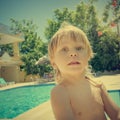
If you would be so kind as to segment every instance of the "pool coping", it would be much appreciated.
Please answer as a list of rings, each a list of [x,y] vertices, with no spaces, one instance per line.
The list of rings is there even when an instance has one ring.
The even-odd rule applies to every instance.
[[[41,83],[33,82],[26,82],[24,83],[19,83],[8,85],[1,87],[0,86],[0,91],[5,90],[11,89],[19,87],[29,86],[36,85],[49,84],[54,84],[56,82],[45,82]]]

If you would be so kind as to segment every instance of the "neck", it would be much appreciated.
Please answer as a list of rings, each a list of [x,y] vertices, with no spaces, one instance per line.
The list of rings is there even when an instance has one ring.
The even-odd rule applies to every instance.
[[[85,80],[85,72],[77,74],[67,74],[69,75],[65,74],[62,74],[62,76],[63,82],[72,84],[76,84],[81,81]]]

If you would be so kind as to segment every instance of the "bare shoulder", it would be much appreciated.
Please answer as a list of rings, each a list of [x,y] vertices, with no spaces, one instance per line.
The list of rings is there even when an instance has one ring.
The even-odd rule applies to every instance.
[[[70,102],[69,96],[65,87],[61,85],[58,85],[54,87],[51,92],[51,103],[53,111],[54,114],[56,119],[59,120],[74,120],[74,115],[73,115],[71,107]]]
[[[63,98],[63,96],[67,96],[67,92],[64,86],[60,85],[56,85],[51,91],[51,97],[55,97],[54,96],[58,97],[58,98],[62,96]]]

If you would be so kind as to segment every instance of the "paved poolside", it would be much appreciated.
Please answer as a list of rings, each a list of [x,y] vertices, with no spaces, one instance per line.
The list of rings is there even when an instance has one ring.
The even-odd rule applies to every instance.
[[[113,75],[108,75],[110,76],[107,75],[101,76],[95,79],[101,80],[102,80],[102,81],[106,87],[107,90],[120,90],[120,74],[117,74]]]
[[[0,87],[0,90],[4,90],[13,88],[18,87],[30,85],[34,85],[36,83],[34,82],[28,82],[26,83],[19,83],[7,85],[3,87]]]
[[[50,104],[50,100],[46,102],[30,110],[29,110],[26,112],[20,115],[13,119],[14,120],[55,120],[54,116],[52,112],[52,109]],[[120,74],[117,74],[113,75],[108,75],[110,76],[106,75],[95,78],[97,79],[100,80],[98,79],[102,80],[105,85],[108,91],[109,90],[116,90],[120,89]],[[22,85],[22,83],[14,85],[11,85],[11,88],[17,86],[19,86],[27,85],[31,84],[31,85],[35,83],[25,83]],[[4,89],[6,88],[1,88]]]
[[[28,111],[23,114],[20,115],[14,119],[12,120],[55,120],[54,116],[52,112],[52,107],[51,109],[50,101],[48,101],[44,103]]]

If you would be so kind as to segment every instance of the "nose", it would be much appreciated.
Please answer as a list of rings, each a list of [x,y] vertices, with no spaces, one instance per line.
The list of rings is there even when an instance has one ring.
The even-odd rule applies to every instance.
[[[72,54],[69,56],[73,57],[78,56],[76,54]]]
[[[77,56],[77,52],[75,50],[71,50],[70,53],[70,57],[74,57]]]

